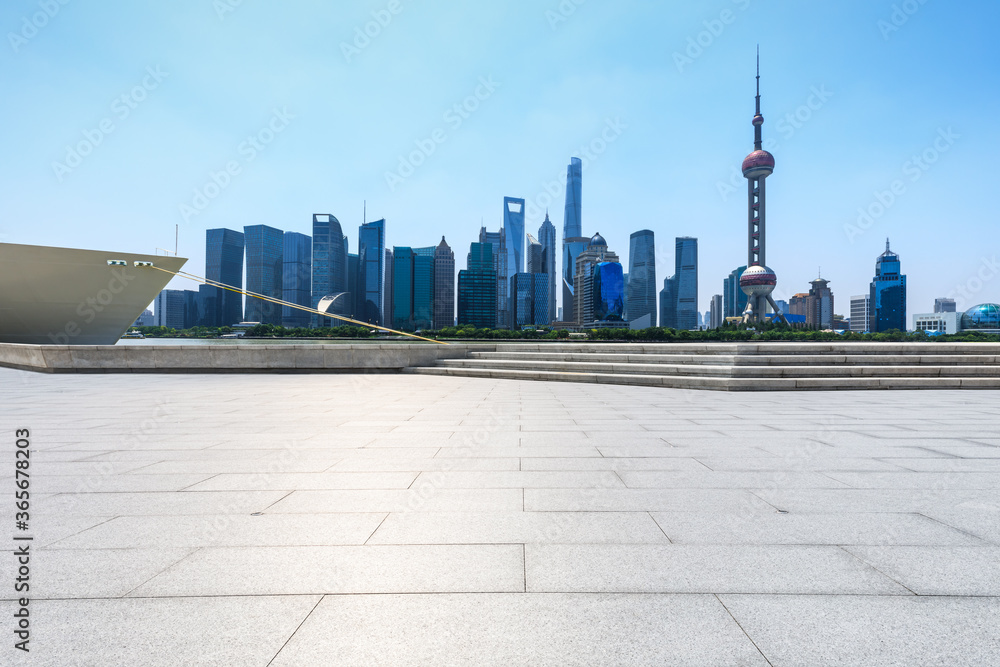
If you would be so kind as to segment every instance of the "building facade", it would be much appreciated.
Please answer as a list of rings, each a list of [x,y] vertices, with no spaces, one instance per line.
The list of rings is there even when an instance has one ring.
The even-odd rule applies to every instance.
[[[870,295],[860,295],[852,296],[850,300],[850,331],[857,333],[862,333],[868,330],[870,318],[869,308],[870,300]]]
[[[391,270],[388,258],[390,253],[385,246],[385,219],[380,219],[362,224],[359,229],[358,260],[359,271],[357,283],[358,296],[356,297],[355,318],[371,324],[383,325],[392,319],[391,303],[386,305],[386,300],[392,301],[389,278],[386,274]]]
[[[433,320],[434,272],[434,259],[435,247],[414,248],[408,247],[393,247],[393,272],[392,295],[393,304],[392,323],[393,328],[403,331],[417,331],[431,328]]]
[[[435,250],[433,261],[434,294],[433,299],[433,329],[439,330],[445,327],[452,327],[455,323],[455,260],[454,253],[446,242],[443,235],[441,241]]]
[[[311,308],[311,263],[312,241],[310,236],[296,232],[285,232],[283,243],[282,286],[282,300],[308,308]],[[282,325],[286,327],[308,327],[313,318],[309,312],[282,305]]]
[[[560,319],[569,322],[578,322],[579,318],[575,312],[575,281],[576,261],[579,254],[587,249],[590,239],[582,236],[582,162],[580,158],[573,157],[567,168],[566,193],[564,213],[563,239],[562,290],[562,306],[563,312]]]
[[[549,281],[549,322],[556,321],[557,317],[557,285],[560,281],[558,280],[556,270],[557,244],[555,227],[549,219],[547,211],[545,218],[538,230],[538,240],[542,247],[542,272],[550,276]]]
[[[518,273],[511,277],[510,293],[510,320],[514,328],[519,329],[526,326],[549,324],[549,275],[544,273]]]
[[[712,296],[710,306],[708,328],[713,329],[719,328],[723,321],[723,295],[717,294]]]
[[[312,265],[311,304],[314,309],[324,297],[347,292],[347,255],[344,236],[341,225],[336,217],[330,214],[313,214],[312,219]],[[317,325],[321,324],[317,316],[313,316],[312,322]],[[323,322],[322,326],[328,326],[329,322]]]
[[[733,270],[724,281],[723,298],[724,318],[741,316],[746,306],[748,300],[747,296],[740,287],[740,279],[747,266],[742,266]]]
[[[651,230],[641,230],[630,234],[630,247],[626,305],[628,320],[633,321],[649,315],[649,326],[653,327],[657,326],[655,247],[655,236]]]
[[[459,325],[469,325],[479,328],[495,328],[497,324],[496,311],[497,289],[497,279],[494,264],[494,251],[491,243],[472,243],[467,260],[467,269],[459,272],[458,283],[458,306],[457,319]]]
[[[206,269],[205,278],[241,290],[243,289],[243,270],[245,239],[243,232],[222,228],[206,230]],[[241,322],[243,314],[243,296],[239,293],[212,286],[210,290],[205,290],[205,303],[213,306],[204,315],[202,320],[206,326],[228,326]]]
[[[607,262],[620,263],[617,255],[609,250],[605,239],[598,233],[591,238],[586,249],[577,256],[574,278],[574,313],[577,323],[584,326],[596,320],[594,308],[595,301],[594,284],[594,268],[598,263]],[[624,281],[622,276],[621,282],[624,289]]]
[[[870,317],[869,332],[880,332],[892,330],[906,331],[906,276],[901,273],[901,265],[899,256],[891,251],[887,239],[885,252],[876,259],[875,275],[870,286]]]
[[[806,299],[806,323],[824,329],[832,328],[834,320],[834,297],[828,286],[829,281],[818,278],[810,282],[811,287]]]
[[[280,300],[283,296],[283,287],[284,231],[265,225],[244,226],[246,254],[246,291]],[[282,309],[280,304],[251,296],[246,296],[243,321],[277,325],[281,325]]]
[[[956,312],[956,301],[952,298],[943,297],[935,299],[934,310],[935,313],[939,313]]]

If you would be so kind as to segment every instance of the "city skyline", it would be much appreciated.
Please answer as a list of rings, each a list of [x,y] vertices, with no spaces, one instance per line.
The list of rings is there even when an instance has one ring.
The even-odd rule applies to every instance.
[[[428,245],[444,235],[463,250],[475,237],[475,220],[498,229],[496,202],[506,195],[525,198],[525,229],[538,229],[547,208],[560,231],[567,157],[581,155],[587,192],[582,235],[600,231],[628,263],[628,234],[645,227],[665,238],[689,235],[700,239],[700,312],[744,253],[734,235],[743,217],[739,160],[744,153],[753,46],[761,42],[769,126],[781,158],[781,177],[770,186],[770,253],[779,273],[776,300],[804,290],[820,265],[840,295],[862,294],[885,235],[908,260],[910,310],[930,310],[934,299],[951,295],[961,309],[998,298],[999,287],[981,278],[997,271],[987,226],[997,211],[987,197],[998,101],[995,44],[984,36],[1000,10],[990,3],[924,4],[896,26],[891,3],[817,3],[788,9],[741,2],[712,7],[580,4],[569,17],[532,5],[403,9],[356,55],[342,51],[385,5],[375,2],[338,13],[293,2],[276,11],[245,4],[221,15],[204,3],[165,8],[66,6],[30,39],[12,42],[2,64],[18,114],[6,113],[11,148],[0,181],[0,233],[3,241],[76,247],[170,248],[179,223],[181,254],[202,267],[205,229],[262,224],[305,234],[314,211],[332,211],[347,229],[361,224],[364,200],[393,230],[384,245]],[[392,69],[408,59],[415,68],[437,67],[443,74],[426,87],[407,81]],[[29,3],[3,7],[0,22],[15,36],[36,6]],[[425,44],[427,34],[445,36],[470,54],[462,63]],[[391,189],[385,178],[429,141],[434,147]],[[367,104],[328,106],[344,88],[360,92]],[[660,247],[656,284],[668,275],[669,248]],[[77,160],[68,155],[89,138],[96,144]],[[851,155],[852,167],[847,173],[829,155]],[[925,244],[946,218],[951,232]],[[175,279],[169,288],[192,289],[195,284]],[[511,45],[505,29],[524,26]],[[524,56],[506,57],[512,45],[522,47]],[[489,24],[490,32],[459,29]],[[198,212],[183,218],[182,204]],[[430,138],[440,126],[445,141]],[[144,26],[166,26],[153,35]]]

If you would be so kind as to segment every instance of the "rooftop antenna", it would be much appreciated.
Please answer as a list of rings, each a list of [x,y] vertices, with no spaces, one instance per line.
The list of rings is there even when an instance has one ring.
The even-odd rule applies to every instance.
[[[173,252],[173,256],[178,256],[179,246],[179,223],[175,223],[175,249]],[[158,251],[163,251],[167,255],[171,254],[170,250],[158,247],[155,249]]]
[[[362,200],[364,201],[363,206],[363,224],[366,224],[366,200]]]

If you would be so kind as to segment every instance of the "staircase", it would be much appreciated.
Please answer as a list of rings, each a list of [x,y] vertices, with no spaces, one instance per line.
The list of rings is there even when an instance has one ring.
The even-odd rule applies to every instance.
[[[596,343],[498,343],[493,351],[470,351],[465,358],[439,359],[434,366],[409,367],[403,372],[468,377],[581,382],[738,391],[862,389],[1000,389],[1000,344],[990,343],[773,343],[608,344]]]

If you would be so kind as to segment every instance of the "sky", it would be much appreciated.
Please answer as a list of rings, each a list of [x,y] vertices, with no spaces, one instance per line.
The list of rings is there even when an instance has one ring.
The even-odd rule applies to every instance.
[[[849,296],[865,293],[888,236],[908,278],[908,313],[930,312],[936,297],[955,297],[960,309],[1000,298],[996,167],[1000,142],[1000,3],[990,1],[898,0],[734,0],[682,1],[520,0],[493,3],[452,1],[174,0],[168,3],[70,0],[8,0],[0,6],[2,99],[0,106],[0,241],[148,253],[177,246],[191,272],[203,276],[205,229],[260,224],[309,234],[312,213],[332,213],[340,220],[354,253],[362,219],[386,218],[388,246],[430,246],[446,237],[460,270],[482,223],[491,230],[501,227],[503,196],[526,198],[526,230],[535,235],[547,208],[561,244],[566,167],[572,156],[583,157],[582,231],[602,234],[627,268],[630,233],[649,228],[656,234],[658,287],[674,271],[674,237],[699,238],[699,306],[704,312],[731,269],[746,263],[746,185],[738,166],[753,146],[755,51],[759,43],[764,144],[775,156],[776,169],[767,182],[767,263],[778,274],[777,299],[805,291],[818,275],[830,281],[838,313],[849,314]],[[169,287],[196,290],[196,284],[174,278]]]

